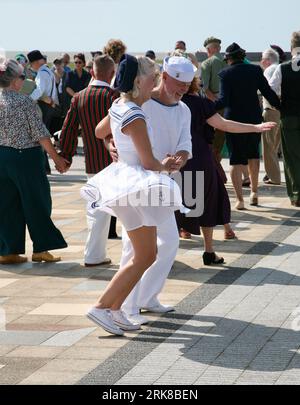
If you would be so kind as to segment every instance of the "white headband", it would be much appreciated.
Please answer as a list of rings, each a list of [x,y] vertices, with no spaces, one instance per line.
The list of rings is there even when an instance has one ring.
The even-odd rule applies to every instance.
[[[168,75],[177,80],[188,83],[194,79],[197,69],[190,60],[184,57],[173,56],[171,57],[165,57],[163,65],[163,69]]]

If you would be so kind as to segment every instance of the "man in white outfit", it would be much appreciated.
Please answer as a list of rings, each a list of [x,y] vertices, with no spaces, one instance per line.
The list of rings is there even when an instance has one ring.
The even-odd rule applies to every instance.
[[[87,177],[92,177],[106,167],[111,163],[111,158],[102,141],[95,137],[95,127],[107,114],[111,106],[114,99],[114,93],[109,84],[115,72],[115,66],[113,60],[107,55],[103,55],[96,58],[93,63],[93,79],[87,88],[76,94],[73,98],[60,135],[60,139],[61,155],[67,159],[71,165],[72,159],[76,152],[79,132],[79,127],[82,127],[82,138],[84,146],[85,161]],[[87,216],[88,234],[84,254],[85,267],[91,267],[108,264],[112,261],[106,257],[106,245],[111,219],[110,215],[104,212],[91,209],[87,204]]]
[[[154,154],[156,158],[162,161],[169,155],[174,155],[180,158],[181,168],[192,156],[191,131],[191,113],[187,106],[180,100],[189,88],[197,70],[189,60],[183,57],[167,57],[164,62],[161,84],[152,94],[152,99],[145,103],[142,107],[149,121],[153,131],[154,145]],[[179,237],[175,217],[173,216],[157,228],[157,243],[158,249],[157,260],[145,273],[142,278],[125,301],[122,308],[128,318],[133,322],[143,324],[149,321],[140,315],[140,308],[153,312],[164,313],[174,310],[171,306],[162,305],[158,300],[158,296],[163,287],[174,262],[179,244]],[[123,230],[123,248],[120,268],[133,256],[131,243],[125,231]]]

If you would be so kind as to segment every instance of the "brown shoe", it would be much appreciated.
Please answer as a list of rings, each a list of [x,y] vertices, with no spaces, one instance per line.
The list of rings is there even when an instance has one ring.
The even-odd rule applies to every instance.
[[[300,201],[292,201],[291,204],[292,206],[296,207],[300,207]]]
[[[252,192],[250,196],[250,205],[253,206],[257,206],[258,204],[258,197],[257,193]]]
[[[12,255],[8,255],[0,256],[0,264],[19,264],[27,262],[27,257],[24,257],[17,254],[10,254]]]
[[[45,252],[35,253],[33,253],[32,256],[32,261],[35,262],[44,262],[57,262],[61,261],[61,257],[56,257],[47,251],[43,251]]]
[[[102,265],[108,265],[112,263],[111,259],[110,258],[106,258],[106,259],[99,263],[85,263],[84,266],[87,267],[94,267]]]

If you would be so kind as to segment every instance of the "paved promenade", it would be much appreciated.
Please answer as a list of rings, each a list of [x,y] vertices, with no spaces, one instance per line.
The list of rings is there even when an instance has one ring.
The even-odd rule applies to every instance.
[[[224,266],[206,267],[202,264],[203,242],[200,236],[181,243],[175,264],[161,296],[161,302],[176,305],[176,312],[161,316],[145,314],[152,321],[139,332],[126,333],[125,337],[111,337],[83,316],[117,270],[121,251],[121,240],[108,241],[108,256],[112,258],[113,265],[88,269],[83,266],[83,252],[86,236],[85,204],[78,194],[85,178],[82,174],[83,158],[77,156],[71,171],[65,176],[58,175],[50,176],[53,201],[53,218],[68,242],[69,248],[54,253],[63,255],[63,262],[54,264],[41,264],[29,262],[18,266],[0,266],[0,384],[117,384],[175,385],[188,384],[300,384],[300,210],[290,206],[284,186],[261,186],[259,205],[241,212],[233,211],[233,227],[239,239],[224,242],[222,226],[215,231],[216,251],[227,259]],[[28,237],[27,254],[30,260],[32,248]],[[228,188],[232,199],[232,188],[229,183]]]

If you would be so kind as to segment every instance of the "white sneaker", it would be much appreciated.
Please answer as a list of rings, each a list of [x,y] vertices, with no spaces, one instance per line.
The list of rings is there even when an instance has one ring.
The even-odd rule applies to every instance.
[[[131,322],[135,324],[144,325],[149,323],[149,319],[146,318],[141,315],[136,313],[137,314],[128,314],[126,315],[127,317],[130,321]]]
[[[128,319],[125,314],[122,310],[117,310],[115,311],[111,311],[110,310],[113,321],[115,324],[116,325],[123,330],[128,331],[132,331],[141,329],[141,325],[138,323],[130,322],[132,321]]]
[[[171,306],[167,305],[164,305],[160,303],[158,303],[158,304],[152,307],[148,307],[144,308],[143,309],[148,312],[161,313],[166,313],[170,312],[175,311],[175,308]]]
[[[113,321],[111,313],[109,309],[101,309],[93,307],[88,311],[86,316],[92,321],[109,333],[120,336],[124,335],[123,329],[122,331]]]
[[[237,200],[235,204],[235,209],[238,210],[245,210],[245,208],[244,201],[239,201]]]

